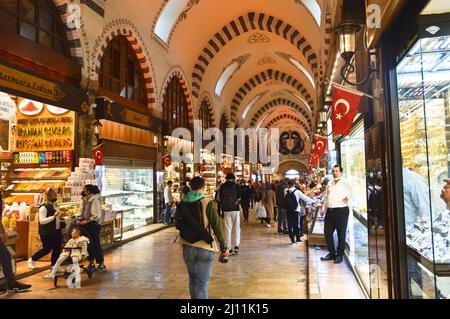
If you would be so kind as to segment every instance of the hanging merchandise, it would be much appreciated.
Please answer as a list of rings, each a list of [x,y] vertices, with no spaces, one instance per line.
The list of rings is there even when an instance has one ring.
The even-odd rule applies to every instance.
[[[326,156],[325,155],[325,153],[327,149],[327,145],[328,141],[327,139],[319,135],[317,135],[315,136],[315,140],[314,149],[316,154],[320,157]]]
[[[346,136],[350,133],[352,127],[353,121],[357,113],[363,94],[340,87],[337,87],[335,84],[333,91],[332,120],[333,132]]]

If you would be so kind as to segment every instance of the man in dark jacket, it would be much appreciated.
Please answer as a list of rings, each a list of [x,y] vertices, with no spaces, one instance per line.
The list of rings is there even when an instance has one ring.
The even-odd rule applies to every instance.
[[[241,180],[240,190],[241,192],[241,207],[243,211],[244,219],[244,223],[248,223],[249,214],[249,210],[252,203],[252,193],[250,187],[246,184],[245,180]]]
[[[278,233],[288,234],[287,221],[286,209],[284,199],[285,188],[286,189],[288,188],[288,184],[286,180],[281,180],[277,186],[276,191],[276,202],[278,209]]]
[[[226,177],[226,181],[220,188],[218,195],[218,200],[220,203],[221,208],[224,214],[225,223],[224,224],[224,231],[227,244],[227,247],[231,254],[237,255],[239,253],[240,237],[240,210],[239,206],[241,198],[241,192],[239,186],[235,183],[236,178],[234,174],[230,173]],[[232,235],[233,227],[235,230],[235,242],[234,251],[232,248]]]

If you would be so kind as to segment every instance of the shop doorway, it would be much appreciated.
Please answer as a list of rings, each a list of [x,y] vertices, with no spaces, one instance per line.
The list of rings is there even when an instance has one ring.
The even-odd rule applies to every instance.
[[[299,179],[300,177],[300,172],[296,171],[298,170],[288,170],[285,175],[286,178],[291,179]]]

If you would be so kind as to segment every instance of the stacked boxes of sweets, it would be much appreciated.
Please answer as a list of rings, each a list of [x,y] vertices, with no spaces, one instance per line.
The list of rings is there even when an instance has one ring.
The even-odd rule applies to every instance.
[[[68,195],[63,201],[77,202],[81,201],[82,196],[81,196],[84,186],[88,184],[97,185],[95,177],[95,160],[91,159],[84,158],[80,158],[79,162],[79,166],[75,168],[75,171],[71,173],[65,185],[63,193]]]

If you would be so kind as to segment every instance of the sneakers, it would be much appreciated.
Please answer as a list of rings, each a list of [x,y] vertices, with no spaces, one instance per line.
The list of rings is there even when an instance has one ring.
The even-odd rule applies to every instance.
[[[230,250],[230,255],[238,255],[239,253],[239,248],[237,245],[234,249]]]
[[[272,227],[270,223],[267,223],[266,226],[267,228],[271,228]]]
[[[14,285],[10,286],[9,286],[7,291],[10,293],[20,293],[28,291],[32,286],[27,284],[23,284],[19,282],[16,282]]]
[[[36,267],[35,263],[31,257],[29,260],[28,258],[28,268],[31,269],[35,269]]]
[[[104,265],[100,265],[102,266],[98,266],[96,270],[96,272],[101,273],[106,273],[107,271],[106,266]]]
[[[95,266],[95,264],[91,264],[91,263],[87,266],[86,271],[89,272],[93,272],[97,270]]]
[[[291,243],[290,246],[294,248],[297,247],[297,243]]]

